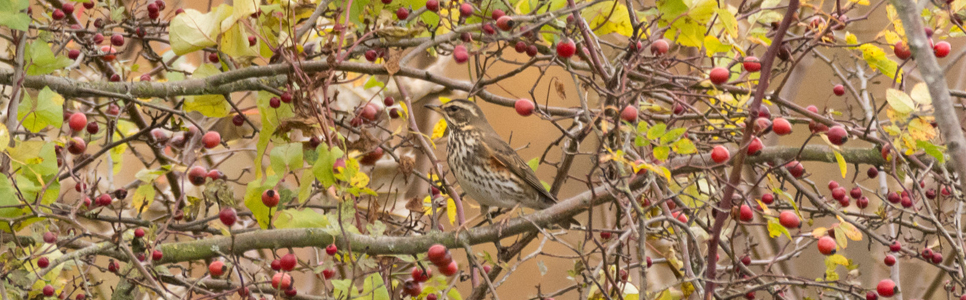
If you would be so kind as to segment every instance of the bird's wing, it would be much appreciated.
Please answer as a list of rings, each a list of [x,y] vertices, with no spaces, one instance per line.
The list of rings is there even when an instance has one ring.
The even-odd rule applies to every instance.
[[[547,191],[528,164],[504,141],[498,136],[494,134],[487,134],[483,144],[493,161],[494,159],[505,167],[514,175],[521,178],[530,186],[535,189],[543,196],[541,200],[547,204],[552,205],[556,203],[555,197]]]

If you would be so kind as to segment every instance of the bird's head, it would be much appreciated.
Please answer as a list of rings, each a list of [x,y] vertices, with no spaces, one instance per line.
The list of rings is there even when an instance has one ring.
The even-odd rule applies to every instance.
[[[438,105],[427,104],[425,107],[429,108],[441,114],[448,124],[448,128],[455,130],[470,130],[476,128],[487,127],[489,126],[481,109],[473,102],[460,99],[458,100],[452,100],[444,104]]]

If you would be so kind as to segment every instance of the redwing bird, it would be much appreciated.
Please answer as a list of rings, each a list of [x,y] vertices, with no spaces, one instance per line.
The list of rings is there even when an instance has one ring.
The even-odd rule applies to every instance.
[[[539,210],[547,208],[556,203],[555,197],[546,190],[527,163],[497,134],[488,122],[482,111],[475,103],[465,100],[453,100],[441,105],[425,105],[429,108],[441,114],[447,123],[448,139],[448,149],[447,161],[452,172],[465,193],[481,205],[481,211],[488,216],[489,207],[512,208],[518,205]],[[565,228],[572,224],[580,224],[571,218],[561,223]]]

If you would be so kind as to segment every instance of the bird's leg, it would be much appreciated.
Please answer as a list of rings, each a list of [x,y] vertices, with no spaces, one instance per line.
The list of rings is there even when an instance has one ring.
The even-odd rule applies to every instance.
[[[489,206],[480,204],[480,211],[483,216],[488,224],[493,224],[492,219],[492,217],[489,211]]]
[[[520,204],[518,203],[511,209],[507,212],[508,217],[505,218],[499,222],[499,233],[501,236],[503,230],[507,225],[509,221],[510,220],[509,215],[513,212],[518,208],[519,208]],[[521,212],[521,216],[522,214],[522,210]]]

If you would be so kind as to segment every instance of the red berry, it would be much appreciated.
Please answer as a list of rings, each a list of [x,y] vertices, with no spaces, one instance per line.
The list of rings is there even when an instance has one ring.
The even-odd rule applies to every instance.
[[[336,254],[338,250],[337,246],[334,243],[329,245],[325,248],[325,252],[329,255],[332,256]]]
[[[606,240],[611,238],[612,237],[612,233],[610,232],[606,232],[600,232],[600,236],[601,238]]]
[[[96,3],[94,0],[93,0],[83,3],[83,7],[84,7],[87,9],[92,9],[95,7]],[[79,294],[78,296],[80,296]]]
[[[54,287],[50,285],[45,285],[42,290],[43,295],[47,297],[51,297],[54,295],[55,291]]]
[[[72,137],[68,144],[68,151],[74,155],[78,155],[84,153],[86,150],[86,143],[82,138],[78,137]]]
[[[454,51],[453,54],[454,61],[455,61],[459,64],[461,64],[466,63],[469,59],[469,54],[465,51]]]
[[[867,172],[868,177],[871,178],[876,178],[879,172],[877,168],[875,167],[870,167]]]
[[[727,82],[731,73],[726,68],[720,67],[714,67],[709,73],[709,78],[711,82],[717,85],[723,84]]]
[[[217,64],[218,62],[219,64],[220,59],[217,53],[211,52],[213,53],[209,53],[207,57],[209,62]]]
[[[236,114],[232,119],[232,123],[236,126],[241,126],[243,125],[245,121],[245,117],[241,114]]]
[[[922,257],[928,261],[929,260],[931,260],[934,254],[934,253],[931,248],[926,248],[922,250],[921,255]]]
[[[649,268],[652,266],[652,261],[651,257],[647,256],[645,261],[646,263],[646,267]]]
[[[393,97],[392,96],[388,96],[384,98],[384,105],[388,107],[394,105],[395,102]]]
[[[460,9],[459,9],[461,17],[466,18],[472,16],[474,8],[473,7],[470,3],[464,3],[460,5]]]
[[[378,53],[374,49],[370,49],[365,52],[365,59],[371,62],[375,62],[378,57]]]
[[[170,136],[164,130],[159,128],[156,128],[151,130],[151,134],[155,139],[158,143],[163,143],[167,142],[170,138]]]
[[[898,193],[894,192],[887,194],[887,200],[891,203],[896,204],[900,202],[901,200],[901,199]]]
[[[949,54],[951,50],[951,44],[945,41],[940,41],[933,46],[934,54],[937,58],[941,58],[945,57]]]
[[[433,12],[438,12],[439,8],[439,2],[436,0],[428,0],[426,3],[426,9]]]
[[[220,221],[225,225],[230,227],[231,226],[237,221],[237,213],[235,209],[230,207],[227,207],[220,211],[219,216]]]
[[[526,42],[522,41],[517,41],[514,48],[517,53],[522,53],[526,52],[528,47],[527,46]]]
[[[412,280],[406,280],[403,284],[402,288],[402,292],[404,295],[408,295],[414,298],[418,296],[422,292],[422,288],[420,283]]]
[[[281,100],[277,97],[274,97],[270,98],[269,104],[271,108],[279,108],[281,105]]]
[[[522,116],[528,116],[532,114],[535,108],[535,107],[532,101],[528,99],[519,99],[514,102],[514,107],[517,113]]]
[[[896,262],[896,258],[892,255],[886,255],[884,259],[884,261],[885,265],[889,266],[893,266]]]
[[[862,197],[862,189],[857,186],[850,190],[850,195],[853,199],[857,199],[861,197]]]
[[[935,189],[928,189],[925,193],[926,198],[932,200],[936,198],[937,196]]]
[[[666,40],[662,39],[660,39],[655,41],[651,44],[650,48],[652,55],[659,56],[666,54],[669,50],[669,44]]]
[[[635,106],[631,105],[627,105],[621,112],[621,117],[624,121],[632,123],[636,122],[638,118],[638,110]]]
[[[427,252],[427,257],[432,263],[438,267],[446,266],[453,260],[448,250],[445,246],[439,244],[435,244],[430,247]]]
[[[500,9],[494,9],[491,14],[491,18],[494,20],[497,20],[505,16],[506,15],[504,11]]]
[[[297,289],[293,288],[290,288],[286,290],[285,289],[284,293],[286,297],[291,298],[297,296]]]
[[[331,268],[327,268],[322,271],[322,273],[325,279],[331,279],[335,274],[335,270]]]
[[[515,20],[514,22],[511,17],[507,16],[502,16],[497,19],[496,25],[500,30],[505,31],[511,31],[515,24]]]
[[[257,43],[257,38],[254,36],[248,36],[249,46],[255,46]]]
[[[442,266],[436,265],[439,269],[440,273],[446,276],[451,276],[455,275],[458,271],[458,265],[456,261],[450,261],[450,263],[444,266]]]
[[[396,12],[397,19],[402,20],[406,20],[409,16],[410,11],[408,9],[404,7],[400,7]]]
[[[753,56],[749,56],[744,59],[743,63],[743,67],[746,71],[751,72],[756,72],[760,71],[761,67],[761,64],[758,58]]]
[[[425,269],[422,268],[418,266],[417,266],[412,269],[411,274],[412,278],[417,282],[425,282],[429,280],[430,277],[431,279],[432,274],[431,270],[427,268]]]
[[[37,264],[39,268],[47,268],[49,265],[49,259],[46,257],[41,257],[37,259]]]
[[[894,54],[901,60],[905,60],[911,57],[912,55],[911,49],[903,42],[901,41],[897,42],[894,46]]]
[[[290,271],[294,269],[297,265],[297,259],[295,255],[295,254],[290,253],[285,255],[280,259],[280,265],[282,269],[286,271]]]
[[[69,119],[69,126],[73,131],[78,132],[85,129],[88,123],[87,116],[83,113],[78,112],[71,115]]]
[[[913,203],[910,197],[906,196],[902,196],[900,203],[904,208],[909,208],[913,206]]]
[[[938,252],[934,252],[936,253],[933,253],[932,258],[931,256],[932,263],[937,264],[942,263],[943,259],[942,254]]]
[[[891,252],[897,252],[901,251],[901,243],[898,241],[894,241],[889,247]]]
[[[219,133],[215,131],[208,131],[202,138],[202,142],[207,149],[211,149],[219,145],[221,141],[221,137]]]
[[[817,246],[820,252],[824,255],[831,255],[835,253],[836,247],[836,242],[832,237],[828,236],[823,236],[817,241]]]
[[[76,49],[72,49],[68,51],[68,58],[72,60],[76,60],[79,56],[80,55],[80,51]]]
[[[209,271],[211,276],[214,277],[219,277],[223,275],[226,270],[225,263],[219,260],[215,261],[211,262],[208,267],[209,267]]]
[[[369,103],[371,104],[368,104],[361,110],[360,115],[363,118],[369,121],[375,121],[378,116],[378,108],[375,104]]]
[[[830,142],[836,145],[841,145],[848,141],[848,133],[844,127],[837,125],[828,129],[827,135]]]
[[[273,288],[284,290],[289,290],[292,285],[293,281],[292,277],[286,273],[279,272],[273,275],[271,284]]]
[[[112,259],[110,259],[108,265],[108,271],[114,273],[116,273],[120,268],[120,264]]]
[[[791,229],[800,227],[800,220],[796,214],[792,211],[787,210],[781,212],[779,216],[779,223],[785,227]]]
[[[271,269],[275,271],[277,271],[281,270],[281,263],[280,259],[274,259],[270,264]]]
[[[121,34],[117,33],[114,33],[111,37],[111,44],[118,47],[123,46],[124,42],[124,38]]]
[[[107,206],[111,205],[113,201],[113,197],[109,194],[101,194],[96,200],[97,205],[102,206]]]
[[[568,39],[557,44],[556,49],[557,55],[563,58],[569,58],[573,56],[576,52],[576,46],[573,41]]]
[[[751,209],[748,205],[741,205],[739,212],[739,218],[741,221],[748,222],[752,221],[754,217],[753,213]]]
[[[869,200],[867,197],[863,196],[856,200],[856,205],[861,209],[868,207],[869,201]]]
[[[675,115],[679,115],[684,113],[685,109],[684,106],[678,103],[675,103],[673,107],[673,112]]]
[[[741,258],[741,263],[746,266],[750,265],[752,261],[751,257],[747,255],[746,255]]]
[[[688,222],[688,218],[687,215],[686,215],[680,211],[674,211],[676,212],[672,212],[672,217],[674,217],[679,221],[683,223],[687,223]]]
[[[712,160],[716,163],[723,163],[729,159],[730,158],[730,154],[729,150],[725,147],[720,145],[718,145],[712,148],[711,156]]]
[[[57,241],[57,236],[55,233],[51,232],[48,231],[43,234],[43,239],[45,243],[51,244],[55,244]]]
[[[194,166],[189,170],[188,177],[189,181],[196,186],[200,186],[205,184],[206,178],[208,171],[204,167],[200,166]]]
[[[751,156],[755,156],[759,154],[763,148],[764,147],[762,142],[761,141],[758,137],[754,137],[749,144],[749,145],[747,149],[747,155]]]
[[[152,253],[152,260],[155,261],[160,261],[163,257],[163,253],[159,250],[154,250]]]
[[[761,199],[764,204],[769,205],[773,203],[774,202],[774,198],[773,194],[764,194]]]
[[[772,131],[779,135],[785,135],[790,134],[792,130],[790,122],[783,118],[779,117],[773,120]]]
[[[845,89],[843,85],[842,84],[838,84],[833,87],[833,93],[838,96],[841,96],[845,94]]]
[[[890,279],[883,279],[878,283],[877,288],[877,293],[881,296],[886,297],[890,297],[894,295],[898,290],[894,282]]]
[[[141,238],[145,236],[145,232],[143,228],[136,228],[134,232],[134,236],[138,238]]]
[[[798,160],[787,163],[785,166],[786,168],[793,177],[798,178],[799,178],[804,175],[805,170],[803,165],[798,161],[796,161]]]
[[[384,154],[384,150],[380,147],[378,147],[373,150],[367,153],[366,155],[359,159],[360,164],[366,165],[370,166],[375,164]]]
[[[483,32],[488,35],[492,35],[496,33],[496,31],[492,24],[490,23],[485,23],[487,24],[483,24],[482,29]]]
[[[61,20],[65,18],[66,16],[65,12],[60,9],[55,9],[52,14],[52,19],[55,20]]]
[[[280,199],[279,193],[277,192],[273,189],[268,189],[263,192],[261,199],[263,204],[267,206],[268,207],[274,207],[279,203]]]
[[[116,49],[110,46],[101,46],[101,53],[104,53],[101,57],[101,59],[107,62],[109,62],[113,61],[116,57],[115,52],[116,54]]]
[[[878,299],[878,295],[875,292],[869,291],[866,294],[866,300],[876,300]]]

